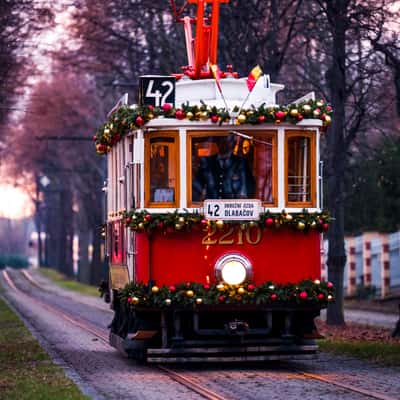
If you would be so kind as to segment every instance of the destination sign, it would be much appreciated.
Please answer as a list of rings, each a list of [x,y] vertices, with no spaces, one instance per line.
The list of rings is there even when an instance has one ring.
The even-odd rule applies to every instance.
[[[207,219],[212,220],[258,220],[262,209],[260,200],[253,199],[239,200],[204,200],[204,214]]]

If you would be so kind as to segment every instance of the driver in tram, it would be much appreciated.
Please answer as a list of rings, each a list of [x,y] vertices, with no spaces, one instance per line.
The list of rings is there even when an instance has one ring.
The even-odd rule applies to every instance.
[[[255,182],[251,170],[251,159],[250,142],[245,146],[233,135],[219,138],[217,145],[218,150],[215,154],[205,157],[200,157],[198,170],[192,184],[193,201],[202,201],[206,199],[224,199],[247,198],[254,198],[255,194]]]

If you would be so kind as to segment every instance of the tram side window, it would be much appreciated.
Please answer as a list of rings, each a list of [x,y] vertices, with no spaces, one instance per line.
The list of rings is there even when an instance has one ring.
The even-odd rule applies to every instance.
[[[149,145],[149,172],[148,197],[151,204],[158,203],[171,204],[175,204],[177,199],[176,186],[177,188],[177,162],[178,156],[175,137],[165,136],[158,137],[151,137]]]
[[[301,134],[289,134],[286,143],[286,149],[287,159],[286,164],[287,178],[287,203],[301,203],[301,205],[312,205],[313,201],[314,179],[313,167],[312,160],[315,149],[311,135]]]
[[[125,261],[124,258],[124,249],[123,230],[123,226],[121,222],[114,222],[110,224],[110,249],[111,263],[117,264],[121,264]]]

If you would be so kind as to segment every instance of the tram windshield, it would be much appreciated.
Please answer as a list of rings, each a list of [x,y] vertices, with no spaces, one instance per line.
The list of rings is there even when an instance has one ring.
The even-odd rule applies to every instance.
[[[206,199],[248,199],[258,198],[264,203],[274,204],[274,154],[275,134],[251,134],[252,139],[234,134],[223,135],[191,136],[191,155],[192,203],[200,202]]]

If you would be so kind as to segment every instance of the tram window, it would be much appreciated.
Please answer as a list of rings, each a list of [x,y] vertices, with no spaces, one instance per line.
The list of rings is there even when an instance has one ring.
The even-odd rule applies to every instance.
[[[148,172],[146,198],[149,199],[148,205],[176,205],[177,197],[176,189],[177,187],[177,165],[178,155],[175,136],[151,136],[148,142]]]
[[[111,248],[110,250],[111,262],[116,264],[120,264],[125,261],[124,256],[124,250],[123,229],[123,225],[119,222],[113,222],[110,226],[110,231],[111,235],[110,240]]]
[[[286,193],[287,203],[299,203],[302,205],[312,205],[313,201],[314,182],[313,161],[315,148],[313,138],[310,134],[302,134],[290,133],[287,135],[286,146],[286,169],[287,173],[286,180]]]
[[[189,173],[191,181],[191,190],[189,203],[199,203],[207,199],[229,199],[258,198],[265,204],[275,204],[275,168],[276,136],[274,132],[245,132],[246,135],[251,136],[253,140],[235,134],[217,134],[211,135],[208,131],[207,134],[189,135],[191,163]]]
[[[252,135],[254,139],[254,172],[256,184],[256,198],[261,200],[264,205],[276,205],[277,198],[276,191],[277,190],[276,183],[276,153],[277,149],[276,144],[276,135],[272,132],[267,134],[260,134]]]

